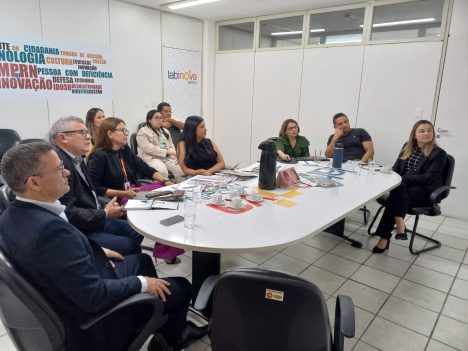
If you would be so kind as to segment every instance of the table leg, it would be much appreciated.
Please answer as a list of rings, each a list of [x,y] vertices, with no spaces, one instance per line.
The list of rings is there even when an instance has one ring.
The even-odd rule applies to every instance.
[[[344,235],[344,233],[345,219],[343,219],[338,222],[334,224],[326,229],[324,231],[332,234],[351,242],[351,245],[354,247],[360,248],[362,247],[362,243],[356,240],[350,238]]]
[[[206,278],[212,275],[220,275],[220,253],[211,253],[192,251],[192,286],[193,290],[192,301],[194,302],[202,285]]]

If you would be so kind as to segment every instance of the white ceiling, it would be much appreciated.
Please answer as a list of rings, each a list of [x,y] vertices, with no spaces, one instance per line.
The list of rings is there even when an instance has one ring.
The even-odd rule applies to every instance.
[[[221,0],[217,2],[182,9],[174,11],[168,9],[167,5],[171,3],[178,2],[177,0],[121,0],[123,1],[178,14],[205,20],[212,20],[216,21],[243,18],[305,10],[357,3],[361,3],[364,1],[354,0]]]

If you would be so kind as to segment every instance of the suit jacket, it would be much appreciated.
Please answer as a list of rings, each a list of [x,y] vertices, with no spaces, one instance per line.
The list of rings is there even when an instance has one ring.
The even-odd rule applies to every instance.
[[[51,302],[55,307],[57,312],[62,315],[66,330],[67,350],[106,350],[107,338],[113,337],[109,330],[125,327],[125,321],[109,318],[86,331],[79,330],[78,324],[88,319],[92,315],[117,304],[126,298],[141,292],[141,283],[136,276],[118,278],[110,263],[99,246],[66,221],[54,213],[34,204],[15,200],[0,218],[0,245],[12,260]]]
[[[402,176],[402,181],[406,183],[407,186],[420,186],[426,189],[430,194],[439,187],[443,185],[442,174],[446,161],[446,153],[442,148],[438,147],[434,148],[429,156],[427,157],[422,154],[420,162],[418,164],[415,174],[407,175],[404,174],[407,162],[407,160],[403,160],[401,159],[406,143],[402,149],[393,167],[394,171]]]
[[[106,220],[106,214],[104,210],[97,208],[95,198],[93,194],[94,187],[86,166],[82,161],[81,168],[85,176],[86,182],[80,175],[76,169],[72,160],[68,154],[57,146],[56,151],[59,157],[63,162],[65,167],[70,173],[68,180],[70,191],[59,199],[62,204],[66,206],[65,212],[70,223],[76,227],[82,232],[87,234],[103,230]]]
[[[139,177],[151,179],[156,170],[145,163],[142,159],[135,155],[131,149],[127,146],[117,151],[102,149],[91,153],[88,163],[90,176],[98,195],[103,196],[108,189],[124,190],[124,175],[120,161],[121,158],[125,165],[128,181],[134,184],[138,185],[138,181]]]

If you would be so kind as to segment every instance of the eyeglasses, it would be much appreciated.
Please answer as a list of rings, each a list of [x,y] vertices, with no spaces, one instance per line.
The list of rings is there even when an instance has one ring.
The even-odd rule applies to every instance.
[[[112,130],[115,131],[119,131],[123,133],[125,135],[129,135],[129,133],[128,129],[124,128],[116,128]]]
[[[85,129],[81,129],[81,130],[62,131],[61,133],[67,134],[72,133],[77,133],[81,134],[84,138],[88,137],[90,135],[89,131]]]
[[[292,127],[288,127],[287,130],[295,130],[299,128],[296,126],[290,126]]]
[[[151,118],[158,120],[162,120],[164,118],[161,116],[155,116]]]
[[[27,176],[24,182],[24,184],[26,184],[29,177],[40,176],[45,174],[59,172],[57,173],[63,174],[63,172],[65,169],[65,167],[63,162],[61,159],[59,166],[53,170],[48,172],[45,172],[41,174],[35,174]]]

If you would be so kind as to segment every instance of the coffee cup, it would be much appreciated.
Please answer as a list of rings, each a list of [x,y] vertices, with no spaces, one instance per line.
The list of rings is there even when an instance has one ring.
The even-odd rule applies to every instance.
[[[231,198],[231,207],[234,208],[241,208],[242,206],[242,199],[238,196]]]
[[[215,205],[219,205],[223,203],[222,194],[213,194],[211,199],[211,203]]]
[[[251,201],[260,201],[262,198],[260,194],[259,195],[258,191],[254,190],[255,191],[251,191],[248,198]]]
[[[229,191],[229,198],[232,199],[239,196],[239,194],[238,189],[233,189]]]

